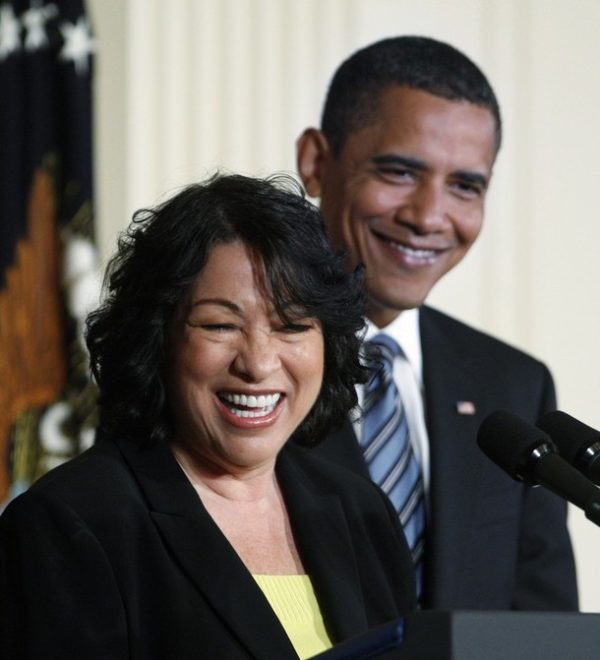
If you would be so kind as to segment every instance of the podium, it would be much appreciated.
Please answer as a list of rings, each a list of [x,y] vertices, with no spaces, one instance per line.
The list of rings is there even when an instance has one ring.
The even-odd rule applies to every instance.
[[[404,639],[399,649],[383,654],[377,657],[399,660],[587,660],[600,659],[600,614],[589,614],[554,612],[466,611],[423,611],[414,613],[405,620]]]
[[[403,619],[391,622],[340,644],[317,656],[312,660],[363,660],[368,657],[386,660],[600,660],[600,614],[589,614],[554,612],[458,611],[418,611]],[[384,652],[374,652],[375,648],[394,648]]]

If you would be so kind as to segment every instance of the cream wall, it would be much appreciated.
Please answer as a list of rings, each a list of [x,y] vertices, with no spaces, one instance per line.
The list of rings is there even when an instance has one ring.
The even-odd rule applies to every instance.
[[[317,124],[323,95],[332,70],[349,52],[378,38],[399,34],[423,34],[449,41],[474,58],[490,77],[500,97],[505,123],[505,141],[497,163],[483,235],[467,260],[438,286],[429,301],[462,319],[518,345],[546,360],[555,375],[561,408],[600,429],[599,266],[600,225],[597,207],[600,190],[600,134],[597,119],[600,102],[600,3],[596,0],[359,0],[88,0],[98,42],[96,88],[98,236],[104,258],[114,249],[116,235],[137,207],[152,204],[181,184],[203,177],[218,167],[255,174],[294,169],[294,139],[307,124]],[[600,550],[600,531],[573,509],[569,517],[576,550],[583,611],[600,611],[600,580],[595,569]]]

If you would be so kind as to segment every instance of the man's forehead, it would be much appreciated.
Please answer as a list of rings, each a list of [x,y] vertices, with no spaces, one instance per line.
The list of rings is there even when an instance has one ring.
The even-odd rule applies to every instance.
[[[484,165],[491,167],[496,155],[496,121],[491,109],[460,99],[448,99],[417,88],[395,85],[386,88],[377,100],[377,108],[364,123],[349,134],[342,149],[345,153],[367,150],[371,156],[384,157],[398,153],[397,149],[404,150],[402,156],[420,158],[422,148],[443,145],[448,150],[471,150]]]
[[[373,127],[383,120],[387,123],[392,122],[397,110],[401,107],[402,115],[398,117],[398,122],[406,122],[407,116],[419,117],[426,109],[435,107],[438,113],[450,115],[465,110],[474,110],[477,114],[486,116],[490,123],[490,129],[494,136],[494,142],[498,142],[498,120],[491,107],[484,104],[474,102],[466,98],[452,95],[448,89],[446,94],[441,90],[436,90],[403,84],[392,83],[378,90],[373,90],[369,105],[370,109],[362,111],[363,121],[356,124],[356,130],[349,132],[349,136],[354,134],[365,128]],[[494,158],[497,153],[498,145],[496,144]]]

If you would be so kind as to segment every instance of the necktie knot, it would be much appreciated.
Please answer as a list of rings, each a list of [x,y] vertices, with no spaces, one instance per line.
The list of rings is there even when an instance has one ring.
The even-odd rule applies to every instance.
[[[379,333],[366,343],[372,348],[372,349],[380,354],[382,359],[391,363],[393,362],[394,358],[402,354],[402,350],[397,342],[392,338],[384,333]]]
[[[366,393],[369,398],[376,393],[384,389],[393,377],[393,365],[394,359],[402,353],[400,346],[394,339],[383,333],[379,333],[366,343],[367,347],[366,353],[368,361],[368,366],[370,370],[370,376],[366,386]]]

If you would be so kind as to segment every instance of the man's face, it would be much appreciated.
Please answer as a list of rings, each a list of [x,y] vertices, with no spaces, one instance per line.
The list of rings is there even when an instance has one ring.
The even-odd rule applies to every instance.
[[[401,311],[421,305],[436,282],[462,259],[476,239],[482,226],[485,196],[491,175],[495,152],[495,120],[490,111],[467,102],[447,100],[419,90],[397,86],[382,93],[377,120],[371,125],[349,135],[339,156],[333,157],[322,133],[307,131],[298,142],[299,170],[310,195],[321,197],[321,207],[334,246],[349,250],[352,265],[365,264],[369,318],[380,327],[389,324]],[[303,140],[312,140],[320,144],[320,149],[303,149]],[[316,158],[311,170],[309,158]]]

